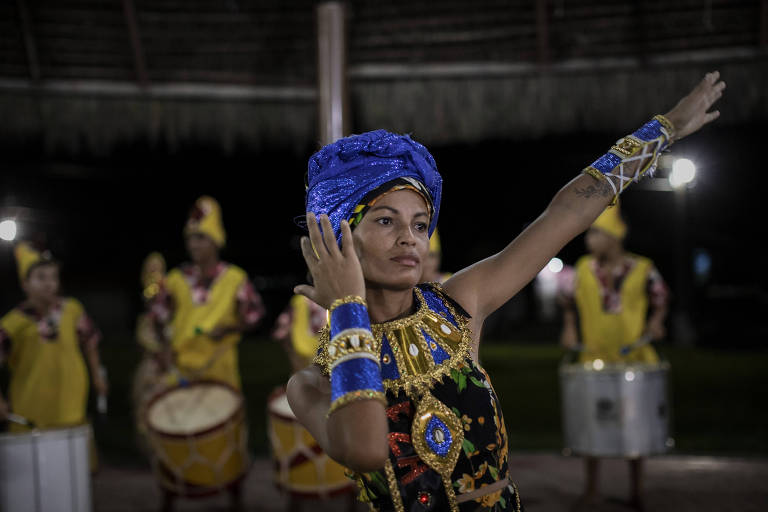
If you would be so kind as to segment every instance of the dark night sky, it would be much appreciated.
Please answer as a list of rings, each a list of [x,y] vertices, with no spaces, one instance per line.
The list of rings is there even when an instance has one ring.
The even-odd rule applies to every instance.
[[[201,194],[210,194],[221,201],[229,242],[223,257],[244,267],[263,291],[271,314],[278,313],[305,271],[295,242],[301,231],[293,223],[294,216],[303,214],[303,177],[312,147],[300,154],[286,150],[255,154],[242,147],[233,158],[197,146],[180,149],[175,155],[139,147],[124,148],[108,160],[58,157],[38,158],[35,146],[16,150],[0,164],[0,207],[24,206],[32,209],[33,223],[25,225],[27,232],[46,233],[49,247],[64,262],[63,281],[66,291],[83,299],[97,318],[102,310],[102,323],[130,327],[139,306],[139,269],[145,254],[159,249],[173,266],[185,258],[181,231],[191,204]],[[689,193],[689,207],[686,225],[691,248],[706,248],[714,258],[710,286],[694,290],[702,315],[713,307],[722,313],[716,321],[718,333],[730,333],[738,322],[745,338],[766,330],[757,324],[754,312],[765,311],[766,273],[757,274],[765,231],[762,205],[766,188],[765,164],[759,161],[766,126],[712,127],[672,147],[675,154],[693,159],[698,165],[697,185]],[[491,141],[471,146],[430,148],[444,177],[444,199],[439,226],[444,248],[444,269],[455,271],[500,249],[540,213],[560,186],[608,148],[617,134],[581,134],[530,141]],[[676,281],[674,252],[675,242],[673,193],[630,190],[623,198],[623,210],[631,226],[627,248],[653,258],[672,286]],[[0,249],[0,278],[3,284],[0,305],[5,310],[20,298],[10,247],[4,243]],[[90,303],[115,292],[123,298],[120,314]],[[584,251],[581,236],[564,248],[560,256],[570,264]],[[743,325],[748,317],[754,326]]]

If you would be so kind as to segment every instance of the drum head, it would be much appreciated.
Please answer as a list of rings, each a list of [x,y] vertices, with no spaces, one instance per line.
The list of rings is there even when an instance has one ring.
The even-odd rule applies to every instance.
[[[281,418],[287,421],[295,421],[296,418],[288,402],[287,395],[284,393],[275,394],[269,399],[268,408],[270,414]]]
[[[165,391],[151,401],[147,409],[147,423],[150,429],[162,434],[175,435],[184,435],[197,434],[214,428],[230,419],[242,406],[242,397],[237,391],[223,384],[212,382],[199,382],[183,387],[178,387]]]

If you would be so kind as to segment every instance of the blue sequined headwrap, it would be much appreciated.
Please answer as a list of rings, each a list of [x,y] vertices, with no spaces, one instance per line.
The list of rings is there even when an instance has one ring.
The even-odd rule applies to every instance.
[[[430,221],[429,234],[433,232],[437,223],[441,197],[442,180],[433,158],[426,148],[406,135],[393,134],[384,130],[377,130],[344,138],[322,148],[310,158],[308,166],[306,203],[306,211],[316,215],[327,214],[333,227],[336,239],[340,241],[340,222],[349,218],[353,210],[367,193],[396,178],[409,177],[419,180],[430,193],[434,212]]]

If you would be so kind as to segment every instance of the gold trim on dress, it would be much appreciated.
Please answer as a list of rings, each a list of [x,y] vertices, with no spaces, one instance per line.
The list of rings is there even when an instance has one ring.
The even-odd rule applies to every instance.
[[[393,466],[391,460],[388,458],[385,464],[385,471],[387,478],[390,493],[390,497],[396,512],[405,512]]]
[[[416,313],[407,317],[379,324],[372,324],[372,330],[379,359],[381,355],[381,348],[385,334],[390,345],[400,378],[396,379],[383,379],[384,389],[396,394],[400,391],[424,393],[454,369],[458,369],[471,355],[471,331],[465,318],[457,313],[450,303],[442,301],[459,326],[455,326],[445,318],[430,310],[421,290],[414,288],[419,305]],[[331,358],[328,354],[329,330],[327,325],[319,335],[320,349],[312,362],[320,366],[325,376],[330,374]],[[439,364],[435,363],[430,349],[422,331],[430,335],[433,341],[448,354],[448,358]],[[436,291],[442,293],[442,288],[435,284]]]
[[[461,451],[464,437],[462,421],[449,408],[430,393],[425,393],[419,401],[411,427],[411,440],[416,452],[423,461],[438,473],[443,474],[447,471],[452,473]],[[439,454],[431,447],[427,438],[430,434],[430,423],[438,421],[450,432],[451,441],[444,456]],[[431,441],[437,444],[442,444],[446,441],[445,436],[441,428],[437,428],[433,425]]]

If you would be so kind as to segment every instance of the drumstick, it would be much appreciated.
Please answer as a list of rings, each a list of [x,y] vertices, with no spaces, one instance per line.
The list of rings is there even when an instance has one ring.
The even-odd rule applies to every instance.
[[[7,419],[12,422],[26,426],[35,430],[36,426],[34,422],[20,415],[13,413],[7,413]]]
[[[628,354],[632,351],[645,345],[649,344],[653,340],[649,334],[645,334],[638,339],[638,340],[633,343],[629,345],[623,346],[620,350],[620,355],[624,356]]]

